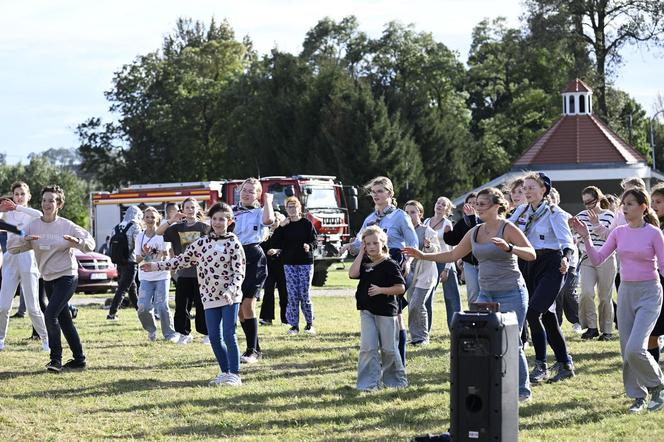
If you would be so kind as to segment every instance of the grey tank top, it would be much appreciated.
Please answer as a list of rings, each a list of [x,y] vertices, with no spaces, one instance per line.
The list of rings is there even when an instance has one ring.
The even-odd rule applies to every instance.
[[[471,232],[471,238],[472,252],[478,261],[479,265],[479,281],[480,289],[490,291],[504,291],[516,289],[522,280],[522,276],[518,266],[518,257],[514,254],[503,251],[491,242],[487,243],[478,243],[477,240],[478,229],[484,224],[480,224],[473,228]],[[505,229],[507,222],[503,221],[497,233],[497,237],[503,238]]]

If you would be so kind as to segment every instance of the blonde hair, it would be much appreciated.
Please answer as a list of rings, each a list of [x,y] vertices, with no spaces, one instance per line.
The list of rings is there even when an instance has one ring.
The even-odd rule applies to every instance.
[[[388,240],[387,235],[380,227],[374,225],[368,227],[362,232],[361,237],[361,241],[364,242],[366,237],[373,235],[375,235],[379,241],[383,244],[381,250],[384,254],[389,255],[389,250],[387,244]]]
[[[149,212],[154,214],[155,220],[155,224],[158,225],[160,224],[162,217],[158,210],[151,206],[148,206],[143,212],[143,216],[145,219],[145,215]]]
[[[302,211],[302,205],[298,198],[294,196],[289,196],[291,197],[287,197],[284,202],[284,207],[287,207],[289,203],[295,203],[298,208]]]
[[[397,201],[395,196],[394,187],[392,181],[388,178],[384,176],[378,176],[369,181],[364,187],[365,191],[370,194],[372,187],[379,185],[383,187],[390,193],[391,203],[394,207],[397,207]]]
[[[444,216],[447,217],[452,214],[453,211],[456,207],[449,198],[444,196],[439,196],[436,201],[440,200],[441,199],[445,202],[448,209]]]
[[[262,193],[262,185],[259,179],[258,179],[254,177],[250,177],[250,178],[245,179],[242,183],[239,188],[241,192],[243,187],[247,184],[252,184],[257,190],[257,200],[259,200]]]
[[[629,186],[635,187],[637,188],[644,189],[645,191],[646,186],[644,180],[639,177],[630,177],[622,180],[620,184],[621,188],[624,189]]]

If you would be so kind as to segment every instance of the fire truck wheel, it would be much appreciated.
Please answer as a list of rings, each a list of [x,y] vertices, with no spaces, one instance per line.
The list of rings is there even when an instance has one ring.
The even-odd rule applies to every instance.
[[[318,271],[314,272],[312,280],[312,285],[317,287],[321,287],[324,286],[327,278],[328,273],[327,269],[322,271]]]

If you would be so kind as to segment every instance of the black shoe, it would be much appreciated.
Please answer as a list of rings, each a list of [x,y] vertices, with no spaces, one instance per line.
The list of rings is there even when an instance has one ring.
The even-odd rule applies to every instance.
[[[82,370],[86,368],[87,364],[85,360],[81,360],[71,359],[61,367],[64,369],[71,370]]]
[[[117,321],[118,319],[117,315],[114,315],[108,314],[106,318],[107,320],[112,321]]]
[[[575,376],[573,363],[563,363],[557,362],[553,368],[557,373],[552,377],[548,381],[548,383],[553,383],[570,378]]]
[[[273,324],[272,320],[269,320],[259,319],[259,324],[262,325],[267,326],[271,326]]]
[[[62,371],[62,366],[61,361],[53,360],[51,360],[46,366],[47,371],[54,372],[58,373]]]
[[[17,312],[10,317],[11,318],[15,318],[20,319],[25,317],[25,315],[26,314]]]
[[[69,308],[72,319],[76,319],[78,314],[79,309],[78,308],[74,306],[70,306]]]
[[[589,328],[581,335],[581,339],[586,340],[594,339],[595,338],[599,336],[599,331],[595,328]]]
[[[598,341],[609,341],[613,340],[613,335],[609,333],[603,333],[599,336]]]

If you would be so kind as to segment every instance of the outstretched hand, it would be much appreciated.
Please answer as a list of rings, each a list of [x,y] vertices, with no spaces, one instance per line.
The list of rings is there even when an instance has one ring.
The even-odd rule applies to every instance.
[[[406,247],[402,249],[402,252],[405,256],[414,258],[418,259],[422,259],[424,255],[421,251],[416,248],[412,247]]]
[[[584,223],[576,217],[574,217],[569,220],[569,225],[572,230],[576,233],[583,238],[584,238],[588,237],[589,233],[588,227],[587,227],[585,223]]]
[[[63,238],[68,241],[72,243],[77,245],[80,243],[80,239],[76,237],[69,235],[63,235]]]
[[[12,200],[8,198],[3,198],[0,202],[0,211],[2,212],[6,212],[15,210],[17,206],[15,202]]]

